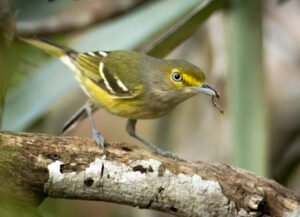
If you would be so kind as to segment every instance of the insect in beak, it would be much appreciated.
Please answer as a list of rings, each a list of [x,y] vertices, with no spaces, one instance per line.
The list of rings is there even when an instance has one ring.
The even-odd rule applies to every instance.
[[[220,98],[220,97],[217,91],[209,85],[204,83],[204,84],[200,85],[202,86],[197,87],[197,90],[202,93],[204,93],[211,96],[212,103],[214,106],[215,107],[219,110],[219,112],[223,114],[224,112],[224,110],[217,104],[216,99],[216,98]]]

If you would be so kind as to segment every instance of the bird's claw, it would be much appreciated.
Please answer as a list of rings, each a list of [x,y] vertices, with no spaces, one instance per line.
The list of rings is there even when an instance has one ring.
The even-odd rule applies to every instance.
[[[95,129],[93,129],[92,132],[93,139],[96,141],[97,145],[98,145],[102,148],[104,148],[104,139],[100,133]]]
[[[160,153],[158,153],[165,157],[170,158],[171,158],[176,161],[180,161],[184,160],[178,157],[178,156],[171,152],[168,152],[164,151]]]

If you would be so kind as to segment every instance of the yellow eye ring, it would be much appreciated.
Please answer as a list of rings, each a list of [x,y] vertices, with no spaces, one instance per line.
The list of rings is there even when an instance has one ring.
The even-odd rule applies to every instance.
[[[172,79],[177,82],[183,81],[181,80],[183,79],[181,74],[178,72],[176,71],[172,73]]]

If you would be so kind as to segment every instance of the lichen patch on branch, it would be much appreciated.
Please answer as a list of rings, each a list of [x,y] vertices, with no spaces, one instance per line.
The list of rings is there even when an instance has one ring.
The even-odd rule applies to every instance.
[[[51,182],[54,183],[62,181],[64,177],[64,173],[63,175],[60,170],[61,166],[63,163],[60,161],[56,161],[51,163],[47,166],[49,173],[49,181],[47,182]]]
[[[221,213],[227,213],[229,208],[233,212],[235,206],[223,193],[221,187],[217,181],[203,179],[197,174],[191,175],[187,175],[183,173],[174,173],[168,169],[161,161],[155,159],[139,160],[131,160],[126,163],[108,160],[104,158],[97,158],[84,170],[76,173],[72,172],[63,174],[59,173],[59,167],[62,163],[55,162],[48,165],[51,184],[47,184],[51,187],[45,188],[48,194],[55,197],[60,194],[62,185],[64,188],[64,192],[72,198],[82,198],[87,197],[94,200],[115,201],[122,201],[122,203],[128,204],[142,208],[150,208],[168,212],[180,216],[206,216]],[[83,188],[78,188],[78,186],[86,186]],[[162,166],[164,169],[162,173]]]

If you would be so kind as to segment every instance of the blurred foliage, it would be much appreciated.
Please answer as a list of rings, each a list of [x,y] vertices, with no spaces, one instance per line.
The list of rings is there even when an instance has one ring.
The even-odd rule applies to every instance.
[[[180,18],[180,20],[174,23],[158,37],[157,36],[156,40],[149,45],[148,46],[142,45],[140,49],[141,50],[149,54],[149,55],[162,58],[169,54],[172,50],[189,37],[193,33],[194,33],[201,23],[205,20],[214,12],[218,9],[225,6],[225,3],[228,3],[228,0],[219,0],[217,1],[208,1],[198,5],[184,17]]]
[[[71,0],[67,0],[61,1],[59,0],[51,2],[50,3],[46,1],[28,0],[24,1],[20,0],[13,0],[11,4],[12,9],[16,11],[18,11],[18,21],[35,20],[40,20],[46,17],[48,17],[54,14],[58,14],[63,12],[63,11],[67,10],[74,5],[75,2]]]
[[[279,4],[282,4],[288,2],[290,0],[277,0],[278,5]]]
[[[13,70],[11,62],[12,60],[11,54],[12,52],[10,48],[11,43],[14,36],[14,25],[15,17],[13,13],[11,12],[8,1],[1,1],[0,4],[0,66],[1,70],[0,77],[0,127],[2,123],[2,118],[4,106],[6,91],[8,87],[9,79],[11,76]]]
[[[236,0],[232,0],[231,5],[229,19],[230,32],[228,37],[230,46],[230,61],[228,90],[229,92],[229,104],[232,120],[233,146],[235,161],[236,165],[250,170],[262,175],[266,175],[268,162],[267,155],[267,142],[269,134],[267,128],[266,90],[262,64],[262,2],[259,0],[248,0],[242,1]]]

